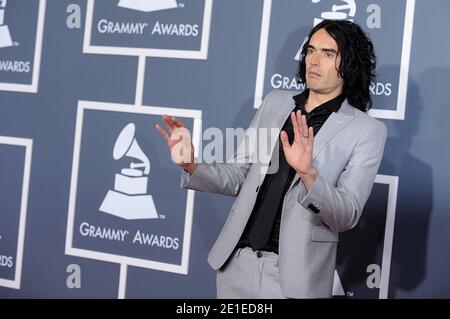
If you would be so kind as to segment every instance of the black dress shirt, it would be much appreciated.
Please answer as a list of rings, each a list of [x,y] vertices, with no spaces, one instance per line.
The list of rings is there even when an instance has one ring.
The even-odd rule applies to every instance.
[[[266,175],[264,180],[260,187],[258,195],[250,217],[242,236],[238,243],[238,247],[251,247],[254,251],[261,250],[274,252],[278,254],[278,244],[283,200],[296,174],[295,170],[289,165],[284,155],[282,144],[279,142],[279,167],[276,173]],[[302,114],[306,115],[306,119],[308,127],[313,127],[315,137],[320,129],[331,114],[338,111],[345,98],[342,94],[335,98],[315,108],[309,114],[305,109],[305,103],[309,95],[309,90],[306,90],[300,94],[293,97],[296,105],[294,111],[301,110]],[[292,123],[289,115],[283,126],[282,130],[286,131],[291,145],[294,138],[294,133]]]

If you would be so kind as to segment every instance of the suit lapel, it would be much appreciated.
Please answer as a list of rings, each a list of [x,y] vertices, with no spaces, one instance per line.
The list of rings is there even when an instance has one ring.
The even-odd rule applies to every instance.
[[[292,97],[299,93],[298,92],[294,92],[285,103],[281,103],[280,108],[280,113],[279,111],[280,116],[276,118],[276,119],[273,126],[271,127],[275,127],[278,128],[279,134],[286,121],[290,116],[291,112],[295,109],[295,101]]]
[[[353,107],[348,104],[346,99],[337,113],[333,112],[324,124],[317,135],[314,140],[313,153],[313,161],[328,143],[332,139],[346,126],[347,126],[354,117],[354,112]]]
[[[291,94],[287,96],[286,101],[279,102],[279,111],[274,114],[274,119],[272,123],[269,128],[277,128],[277,141],[273,146],[271,142],[270,131],[266,141],[262,141],[262,142],[272,146],[270,153],[270,158],[272,158],[274,150],[278,148],[280,142],[279,137],[283,126],[293,110],[295,109],[295,101],[292,97],[300,93],[297,92],[291,92]],[[263,182],[269,166],[261,164],[259,184]]]

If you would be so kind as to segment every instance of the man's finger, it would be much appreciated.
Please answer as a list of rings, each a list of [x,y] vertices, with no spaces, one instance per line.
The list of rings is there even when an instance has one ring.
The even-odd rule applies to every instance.
[[[168,142],[170,138],[169,134],[158,124],[156,124],[155,127],[160,133],[164,139]]]
[[[313,127],[309,127],[309,135],[308,144],[312,147],[314,143],[314,132]]]
[[[168,115],[163,115],[162,119],[167,128],[168,128],[169,134],[173,133],[172,132],[176,127],[175,123],[172,121]]]
[[[308,128],[306,122],[306,116],[301,114],[301,112],[300,111],[297,115],[297,120],[299,123],[299,129],[301,134],[303,138],[302,140],[303,142],[305,138],[308,138]]]
[[[299,110],[296,115],[296,119],[298,124],[298,128],[299,134],[300,135],[304,138],[306,136],[304,130],[304,126],[302,120],[302,119],[304,116],[301,111],[302,110]],[[304,140],[302,139],[301,139],[302,141]]]
[[[281,131],[280,138],[284,150],[289,150],[291,146],[290,146],[287,133],[285,131]]]
[[[178,127],[184,127],[184,128],[186,127],[184,123],[175,117],[173,115],[171,118],[174,124]]]
[[[298,138],[300,137],[300,133],[296,116],[295,112],[292,112],[291,115],[291,121],[293,126],[294,134],[294,138]]]

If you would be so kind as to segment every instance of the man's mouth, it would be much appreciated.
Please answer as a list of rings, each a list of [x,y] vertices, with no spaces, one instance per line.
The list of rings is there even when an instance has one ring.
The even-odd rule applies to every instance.
[[[308,76],[313,77],[319,77],[321,76],[320,73],[313,71],[308,71]]]

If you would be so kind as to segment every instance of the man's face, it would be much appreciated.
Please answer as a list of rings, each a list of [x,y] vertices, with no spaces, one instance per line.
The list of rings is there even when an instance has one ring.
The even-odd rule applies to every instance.
[[[321,29],[314,33],[310,40],[305,60],[306,68],[306,80],[308,88],[315,93],[338,96],[342,92],[343,84],[343,80],[338,73],[338,69],[340,64],[341,58],[336,41],[331,37],[325,29]]]

